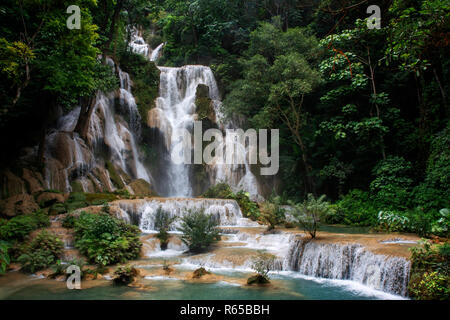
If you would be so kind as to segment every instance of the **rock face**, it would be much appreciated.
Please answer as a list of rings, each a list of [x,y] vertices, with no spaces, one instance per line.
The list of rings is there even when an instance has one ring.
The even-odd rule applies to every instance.
[[[39,207],[32,196],[28,194],[19,194],[0,201],[0,212],[4,215],[8,217],[13,217],[17,215],[24,214],[29,214],[39,210]]]
[[[146,181],[142,179],[137,179],[139,180],[135,180],[129,184],[129,186],[135,195],[143,197],[147,197],[151,196],[155,194],[152,189],[150,184]]]
[[[64,203],[66,199],[65,195],[64,194],[48,192],[44,192],[40,194],[39,194],[36,199],[37,203],[42,207],[47,207],[52,205],[56,203]]]

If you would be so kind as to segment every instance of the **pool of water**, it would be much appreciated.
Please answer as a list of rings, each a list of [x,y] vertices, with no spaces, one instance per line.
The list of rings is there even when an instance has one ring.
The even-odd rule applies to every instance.
[[[145,288],[132,288],[124,286],[114,286],[111,281],[99,280],[88,282],[82,282],[82,290],[68,290],[65,283],[52,280],[34,278],[27,276],[16,276],[15,281],[5,283],[0,281],[0,299],[11,300],[20,300],[24,299],[37,300],[89,300],[94,299],[101,300],[105,299],[112,300],[176,300],[180,299],[199,300],[209,299],[228,300],[300,300],[304,299],[313,300],[351,300],[374,299],[391,299],[396,297],[358,285],[349,281],[317,279],[293,275],[287,272],[272,275],[272,284],[268,287],[241,286],[231,282],[223,281],[212,283],[194,283],[190,281],[171,279],[164,277],[153,277],[141,280]],[[229,277],[244,277],[248,274],[228,272]]]

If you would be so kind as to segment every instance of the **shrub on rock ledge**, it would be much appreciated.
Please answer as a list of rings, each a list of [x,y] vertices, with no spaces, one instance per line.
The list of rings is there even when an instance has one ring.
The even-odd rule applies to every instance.
[[[252,268],[257,274],[248,278],[247,283],[248,285],[255,284],[265,284],[270,283],[270,279],[268,275],[269,271],[273,268],[276,256],[262,251],[258,251],[258,253],[252,260]]]
[[[193,278],[197,278],[196,279],[200,278],[205,275],[208,274],[210,274],[210,272],[208,272],[205,268],[201,267],[197,269],[193,272]]]
[[[113,280],[114,284],[119,285],[127,285],[133,282],[138,275],[138,270],[131,266],[119,266],[115,271]]]
[[[90,262],[101,265],[108,265],[118,263],[122,263],[139,257],[140,251],[142,244],[139,239],[140,231],[138,227],[128,224],[105,213],[99,215],[82,212],[79,217],[74,223],[76,239],[75,246],[87,257]]]
[[[191,252],[201,252],[205,250],[213,243],[220,240],[219,230],[218,228],[219,222],[213,216],[205,214],[204,210],[192,212],[182,218],[181,228],[177,229],[183,233],[181,237],[182,242],[186,244]]]

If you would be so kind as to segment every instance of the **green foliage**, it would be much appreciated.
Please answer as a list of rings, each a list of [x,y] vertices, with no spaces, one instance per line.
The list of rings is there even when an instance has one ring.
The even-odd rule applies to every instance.
[[[71,229],[74,228],[76,219],[77,218],[73,215],[70,214],[66,215],[62,221],[62,227],[65,228]]]
[[[159,207],[156,212],[154,220],[154,229],[158,231],[157,237],[160,241],[160,244],[161,250],[165,250],[167,247],[169,240],[169,236],[168,232],[172,223],[176,220],[176,216],[171,216],[170,212],[165,211],[160,207]]]
[[[270,279],[268,275],[269,271],[273,268],[276,257],[272,254],[261,251],[258,251],[257,255],[252,259],[252,269],[257,273],[257,277],[250,277],[247,282],[249,284],[257,283],[260,284],[269,283]]]
[[[154,107],[155,100],[158,96],[159,90],[158,92],[160,76],[159,77],[160,72],[155,65],[154,62],[150,62],[141,55],[126,51],[120,56],[120,63],[123,70],[129,73],[133,81],[133,94],[135,98],[142,121],[146,124],[148,111]]]
[[[450,254],[450,246],[448,242],[438,245],[433,245],[428,241],[423,241],[421,246],[412,248],[412,255],[411,259],[412,263],[411,272],[411,278],[409,284],[409,294],[414,298],[422,300],[448,300],[450,297],[450,276],[449,272]]]
[[[409,176],[412,166],[401,157],[390,157],[385,160],[380,161],[373,170],[373,174],[375,178],[370,185],[370,189],[374,200],[379,208],[386,209],[407,209],[410,188],[413,181]]]
[[[325,201],[325,194],[316,199],[312,194],[308,194],[307,199],[302,203],[295,204],[291,203],[294,209],[293,214],[298,223],[304,230],[310,234],[311,238],[316,238],[316,232],[320,224],[321,219],[329,213],[330,209],[329,203]]]
[[[232,199],[233,197],[233,193],[231,187],[226,183],[222,182],[214,185],[209,188],[202,196],[203,198],[207,198],[228,199]]]
[[[266,201],[260,205],[260,217],[263,222],[268,226],[269,231],[274,229],[278,225],[285,221],[285,210],[281,208],[280,197],[273,197]]]
[[[76,239],[75,246],[87,257],[90,262],[102,265],[107,265],[124,262],[137,258],[139,255],[142,244],[139,239],[140,231],[136,226],[128,225],[124,222],[110,216],[109,214],[103,213],[96,215],[82,212],[75,223],[75,229]]]
[[[22,255],[18,258],[18,262],[21,263],[23,272],[32,273],[44,269],[54,264],[58,259],[62,252],[64,246],[62,241],[56,236],[47,232],[48,231],[42,231],[26,246]]]
[[[376,207],[374,202],[369,198],[369,194],[360,190],[355,189],[351,191],[340,200],[336,203],[336,207],[334,212],[340,219],[335,223],[342,223],[350,225],[363,226],[369,226],[376,225],[377,221],[377,217],[378,211]]]
[[[260,217],[260,211],[256,202],[252,201],[248,192],[241,190],[234,194],[233,195],[233,199],[237,201],[239,205],[244,217],[249,218],[255,221],[259,219]]]
[[[199,211],[191,211],[182,218],[181,226],[177,229],[183,233],[181,237],[182,242],[186,244],[191,252],[201,252],[205,250],[213,243],[220,240],[219,230],[218,227],[219,223],[214,216],[205,214],[204,210]]]
[[[8,253],[8,248],[9,250],[10,245],[8,242],[0,240],[0,275],[4,274],[10,262],[10,257]]]
[[[119,266],[114,272],[114,276],[113,281],[115,285],[127,285],[133,282],[137,276],[138,272],[134,267],[130,266]]]
[[[38,211],[32,214],[17,216],[9,220],[4,224],[0,226],[0,239],[7,240],[17,240],[21,241],[32,231],[41,228],[50,226],[50,221],[48,216],[42,211]]]

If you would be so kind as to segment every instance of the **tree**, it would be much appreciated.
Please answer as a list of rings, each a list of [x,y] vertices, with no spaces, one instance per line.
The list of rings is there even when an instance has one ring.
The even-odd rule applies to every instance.
[[[323,200],[327,196],[323,195],[316,199],[312,194],[308,194],[307,198],[304,202],[296,204],[291,202],[293,209],[293,214],[296,219],[298,223],[305,231],[309,233],[312,239],[316,238],[316,233],[320,223],[321,218],[330,211],[329,203]]]
[[[247,280],[247,284],[265,284],[270,282],[270,278],[269,278],[268,274],[273,268],[276,257],[272,254],[262,251],[258,251],[257,255],[252,258],[252,268],[257,274],[256,276],[252,276]]]
[[[157,237],[160,241],[160,244],[161,250],[166,250],[169,240],[169,236],[168,232],[172,223],[176,220],[177,217],[171,215],[169,212],[165,211],[160,207],[156,210],[155,217],[154,229],[158,231]]]
[[[280,204],[280,200],[279,196],[274,198],[270,199],[261,204],[260,210],[261,214],[260,216],[264,223],[268,225],[268,231],[272,230],[278,225],[284,222],[285,216],[285,210],[281,208]]]
[[[181,226],[177,229],[183,233],[181,237],[182,242],[186,244],[191,252],[201,252],[205,250],[213,243],[221,239],[220,238],[218,227],[219,223],[214,216],[205,214],[204,209],[199,211],[190,212],[182,218]]]

